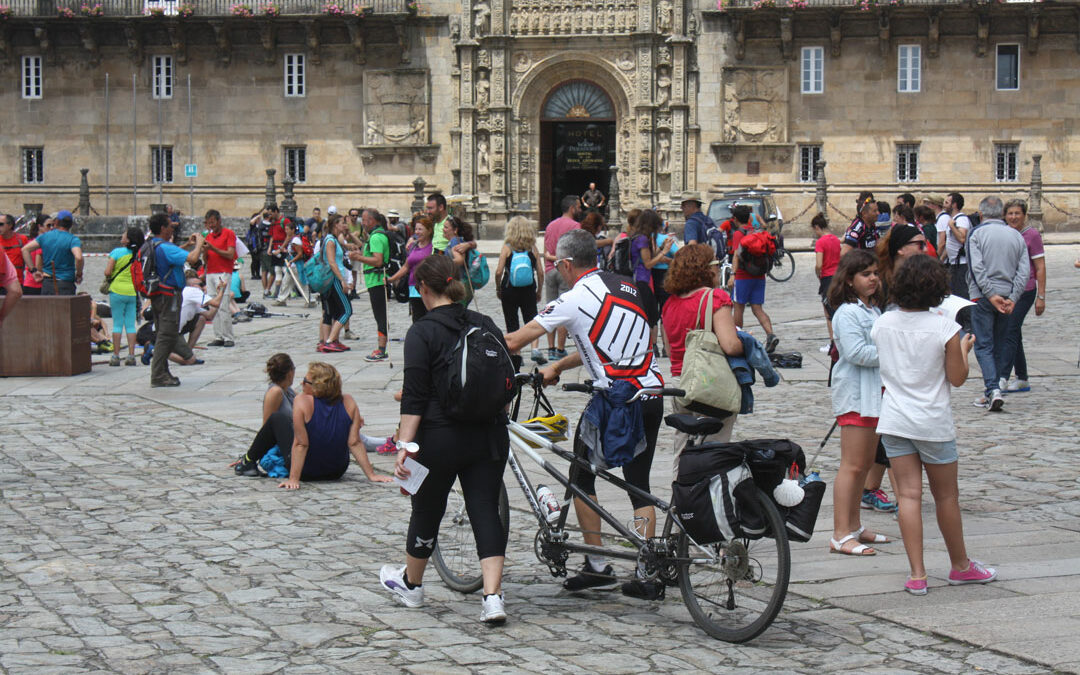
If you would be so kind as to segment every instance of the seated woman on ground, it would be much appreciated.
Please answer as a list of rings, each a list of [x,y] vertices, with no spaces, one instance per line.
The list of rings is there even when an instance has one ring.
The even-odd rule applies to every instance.
[[[390,476],[375,474],[359,432],[364,422],[351,395],[342,394],[340,373],[330,364],[312,361],[302,382],[302,393],[294,397],[291,416],[279,410],[271,413],[257,434],[249,450],[232,465],[238,475],[253,475],[250,470],[275,445],[279,447],[290,476],[278,485],[283,488],[299,489],[300,481],[337,480],[347,471],[350,452],[371,482],[391,482]]]

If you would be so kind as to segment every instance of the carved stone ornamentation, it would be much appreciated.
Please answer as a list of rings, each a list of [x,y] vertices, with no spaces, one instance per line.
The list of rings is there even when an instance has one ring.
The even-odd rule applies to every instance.
[[[215,40],[218,50],[218,57],[220,62],[224,65],[230,64],[231,58],[231,51],[232,47],[227,24],[223,21],[210,21],[215,34]],[[131,44],[129,39],[129,52],[131,49]]]
[[[657,60],[659,65],[671,65],[672,59],[671,48],[667,45],[661,45],[657,51]]]
[[[301,23],[305,30],[305,44],[307,47],[309,58],[312,65],[320,65],[321,61],[320,52],[320,39],[317,23],[313,20],[302,20]]]
[[[517,73],[523,73],[528,71],[532,66],[532,60],[531,55],[527,52],[518,52],[514,58],[513,65],[513,70]]]
[[[830,14],[830,36],[831,56],[838,59],[841,55],[842,29],[841,20],[842,14],[838,12]]]
[[[657,135],[657,173],[663,175],[669,175],[671,172],[671,144],[672,140],[671,133],[667,131],[663,131]]]
[[[625,72],[633,71],[636,65],[632,52],[628,51],[623,51],[617,58],[616,65],[619,69]]]
[[[725,68],[723,79],[723,138],[726,143],[787,143],[788,115],[788,69],[783,67],[740,68]]]
[[[472,8],[473,16],[473,37],[478,38],[489,35],[491,27],[491,8],[488,0],[476,0]]]
[[[657,4],[657,9],[656,26],[657,32],[664,34],[672,34],[674,26],[674,8],[671,0],[660,0]]]
[[[101,59],[99,45],[93,30],[92,24],[87,23],[79,26],[79,33],[81,42],[89,55],[88,62],[92,65],[96,66],[100,64]]]
[[[978,16],[976,51],[977,56],[984,57],[988,50],[990,23],[989,13],[985,12],[980,12]]]
[[[648,8],[652,4],[630,0],[576,0],[553,3],[548,0],[515,0],[509,9],[508,26],[510,34],[515,36],[534,35],[570,35],[625,34],[633,32],[637,26],[636,13],[639,4]],[[660,0],[660,4],[672,9],[672,0]]]
[[[660,66],[657,70],[657,77],[656,82],[657,88],[656,105],[664,109],[670,103],[672,82],[670,70],[669,66]]]
[[[365,40],[363,32],[359,19],[354,18],[346,19],[346,26],[350,35],[350,41],[354,50],[354,62],[358,65],[363,65],[366,63],[365,46]]]
[[[475,89],[476,95],[475,99],[477,108],[484,110],[488,107],[490,99],[490,80],[487,71],[482,70],[477,72],[477,78],[475,84]]]
[[[260,39],[260,43],[264,50],[264,63],[268,65],[273,64],[276,58],[276,47],[277,43],[276,26],[274,20],[267,20],[260,23],[259,29]]]
[[[369,70],[365,75],[364,107],[365,129],[364,143],[369,146],[406,144],[410,145],[427,144],[430,138],[427,123],[429,112],[429,91],[427,70]]]
[[[932,58],[937,58],[939,51],[940,23],[940,11],[935,9],[930,11],[929,15],[928,44],[928,55]]]
[[[129,21],[123,23],[125,41],[128,51],[128,55],[132,62],[136,64],[140,63],[142,59],[142,41],[140,29],[136,22]],[[215,33],[218,29],[215,25]]]

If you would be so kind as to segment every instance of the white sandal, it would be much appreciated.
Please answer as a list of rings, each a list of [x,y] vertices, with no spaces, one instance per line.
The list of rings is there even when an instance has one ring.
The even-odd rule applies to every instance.
[[[862,543],[875,544],[891,543],[892,540],[885,535],[878,533],[874,533],[873,540],[864,542],[861,538],[862,533],[865,531],[865,526],[861,526],[858,530],[851,532],[852,536],[857,539]]]
[[[871,556],[876,555],[876,551],[872,548],[864,544],[859,543],[850,550],[845,551],[842,545],[851,540],[857,540],[854,533],[846,536],[838,540],[830,538],[830,553],[857,556]]]

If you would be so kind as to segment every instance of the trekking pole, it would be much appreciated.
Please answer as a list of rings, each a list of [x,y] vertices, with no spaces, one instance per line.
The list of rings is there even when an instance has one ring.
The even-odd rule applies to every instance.
[[[812,459],[807,465],[808,470],[815,465],[818,457],[838,425],[838,421],[834,420],[834,421],[829,431],[826,436],[820,444],[818,449]]]

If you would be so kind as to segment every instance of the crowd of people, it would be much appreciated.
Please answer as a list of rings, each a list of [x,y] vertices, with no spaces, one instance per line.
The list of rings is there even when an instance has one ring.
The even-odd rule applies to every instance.
[[[178,221],[163,213],[150,217],[148,234],[130,227],[109,254],[103,286],[113,313],[112,366],[121,364],[121,337],[127,339],[126,365],[134,365],[138,318],[148,308],[156,333],[150,358],[151,386],[177,386],[168,363],[199,364],[192,350],[206,324],[213,326],[212,346],[235,346],[232,326],[248,293],[242,281],[245,255],[266,299],[285,307],[292,298],[315,307],[303,263],[321,255],[333,275],[327,290],[317,294],[322,311],[317,353],[350,352],[354,298],[366,291],[376,330],[375,348],[364,360],[388,360],[388,301],[408,302],[412,322],[405,336],[399,426],[386,442],[363,435],[359,406],[342,389],[340,373],[329,363],[309,363],[298,394],[292,388],[296,370],[288,354],[276,354],[268,361],[262,425],[249,448],[232,465],[238,475],[259,476],[275,470],[283,488],[298,489],[302,481],[340,479],[353,456],[371,481],[391,480],[374,472],[367,452],[396,452],[395,476],[406,480],[410,458],[431,470],[413,497],[404,565],[386,565],[379,574],[382,585],[410,608],[423,604],[423,577],[453,481],[460,479],[483,570],[482,620],[499,623],[507,617],[500,583],[507,537],[497,518],[497,500],[508,448],[505,414],[467,423],[449,414],[440,392],[459,329],[470,322],[498,336],[513,355],[527,351],[549,385],[570,369],[582,367],[596,386],[612,391],[676,384],[680,380],[689,331],[709,330],[729,360],[773,352],[780,341],[764,308],[766,276],[757,248],[771,236],[746,204],[733,206],[730,220],[717,224],[703,210],[700,194],[681,195],[685,227],[680,242],[656,209],[633,210],[622,230],[605,227],[602,195],[566,196],[538,246],[536,225],[521,216],[509,220],[493,275],[506,329],[467,308],[474,295],[471,272],[479,256],[472,225],[448,214],[444,196],[429,196],[425,210],[404,222],[396,211],[315,209],[308,220],[284,218],[275,206],[255,213],[243,238],[224,226],[217,210],[206,212],[202,231],[180,238]],[[1027,225],[1024,201],[984,197],[974,213],[963,213],[963,195],[900,195],[892,206],[860,193],[856,218],[836,237],[823,213],[813,217],[815,269],[829,336],[831,404],[841,436],[830,552],[869,557],[891,539],[862,525],[860,510],[896,511],[910,565],[907,592],[927,593],[921,518],[922,471],[926,470],[950,560],[949,584],[987,583],[997,572],[967,556],[957,486],[958,447],[949,394],[967,379],[969,353],[974,350],[984,381],[977,404],[994,413],[1003,409],[1005,394],[1030,390],[1022,338],[1023,321],[1032,306],[1038,316],[1046,310],[1046,268],[1039,230]],[[82,280],[84,256],[69,211],[35,220],[24,237],[10,215],[0,220],[5,257],[3,320],[20,294],[73,294]],[[622,471],[628,483],[646,492],[664,410],[662,398],[645,396],[641,405],[641,436]],[[591,554],[564,586],[574,592],[617,586],[613,565]],[[162,289],[140,306],[132,264],[150,256]],[[663,585],[640,571],[621,585],[626,596],[662,599]],[[574,507],[587,544],[600,545],[600,517],[578,498]],[[651,504],[631,496],[635,519],[645,537],[655,533],[656,515]],[[594,474],[572,469],[571,481],[596,501]],[[764,332],[763,345],[743,329],[746,304]],[[710,440],[729,441],[738,416],[736,412]],[[603,430],[596,441],[579,435],[574,451],[591,453]],[[727,288],[720,288],[720,268],[729,261],[733,274]],[[894,503],[881,488],[885,470],[898,499]],[[674,469],[688,438],[677,435]]]

